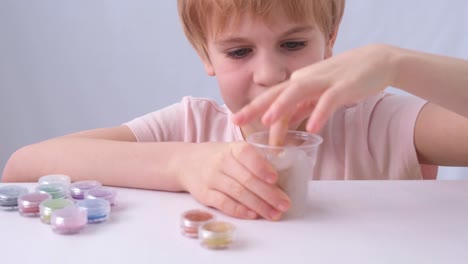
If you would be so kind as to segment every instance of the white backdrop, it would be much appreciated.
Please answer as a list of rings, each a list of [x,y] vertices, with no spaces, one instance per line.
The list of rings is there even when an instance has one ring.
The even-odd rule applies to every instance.
[[[74,0],[0,0],[0,125],[0,172],[8,158],[17,148],[34,142],[80,130],[117,125],[136,117],[178,101],[185,95],[212,97],[221,102],[215,80],[205,75],[201,63],[185,38],[179,25],[175,1]],[[400,0],[386,1],[364,0],[348,0],[342,25],[336,45],[335,53],[370,43],[386,43],[419,50],[468,59],[468,1],[462,0]],[[440,178],[468,178],[468,168],[440,168]]]

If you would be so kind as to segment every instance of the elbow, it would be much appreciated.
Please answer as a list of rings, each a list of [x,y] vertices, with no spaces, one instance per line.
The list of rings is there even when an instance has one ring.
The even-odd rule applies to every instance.
[[[23,182],[28,180],[26,173],[27,165],[28,167],[27,157],[29,154],[31,146],[26,146],[19,149],[12,154],[9,158],[5,165],[4,171],[3,171],[1,179],[2,182]]]

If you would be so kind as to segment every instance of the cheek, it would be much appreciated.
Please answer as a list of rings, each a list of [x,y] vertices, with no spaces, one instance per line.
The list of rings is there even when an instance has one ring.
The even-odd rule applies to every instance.
[[[217,79],[221,95],[224,101],[231,111],[235,112],[241,108],[247,103],[249,102],[250,83],[248,73],[237,70],[239,71],[225,72],[217,72]]]
[[[292,67],[294,68],[293,71],[310,65],[324,60],[325,53],[324,55],[325,50],[324,47],[317,47],[319,48],[311,49],[310,52],[305,53],[307,54],[302,54],[301,56],[297,56],[294,60]]]

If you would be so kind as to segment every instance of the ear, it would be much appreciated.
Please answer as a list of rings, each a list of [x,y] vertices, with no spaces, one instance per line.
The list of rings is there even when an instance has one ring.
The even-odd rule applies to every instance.
[[[333,56],[333,50],[335,42],[337,37],[339,26],[336,26],[332,32],[330,34],[328,38],[328,40],[325,47],[324,57],[325,59],[329,58]]]
[[[214,68],[208,56],[204,56],[200,55],[200,57],[204,65],[205,71],[209,76],[216,76]]]
[[[213,67],[211,63],[212,62],[207,61],[209,62],[204,61],[203,64],[204,62],[204,66],[206,73],[210,76],[214,76],[216,75]]]

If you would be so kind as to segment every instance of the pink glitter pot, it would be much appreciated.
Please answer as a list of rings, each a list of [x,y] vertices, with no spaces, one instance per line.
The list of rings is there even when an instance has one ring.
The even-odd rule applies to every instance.
[[[18,210],[21,216],[38,216],[40,212],[39,205],[42,202],[49,199],[53,199],[51,195],[47,193],[43,193],[35,192],[34,193],[30,193],[22,195],[18,198]]]
[[[199,227],[205,223],[206,223],[210,221],[215,217],[210,213],[205,211],[194,209],[196,210],[190,210],[183,213],[180,220],[180,223],[182,234],[188,237],[193,238],[198,238],[199,232]]]
[[[74,205],[68,206],[62,209],[57,210],[53,212],[51,218],[50,223],[53,231],[59,234],[74,234],[79,232],[85,228],[87,224],[87,215],[86,211],[79,207]]]
[[[99,198],[107,200],[110,204],[111,206],[115,206],[116,204],[115,200],[116,194],[115,190],[114,190],[110,188],[103,187],[99,187],[90,190],[86,192],[85,197],[85,199],[95,199]]]
[[[90,190],[95,188],[102,187],[102,185],[100,182],[92,180],[87,180],[85,181],[79,181],[75,182],[70,185],[70,193],[73,199],[79,200],[83,200],[86,192]]]

